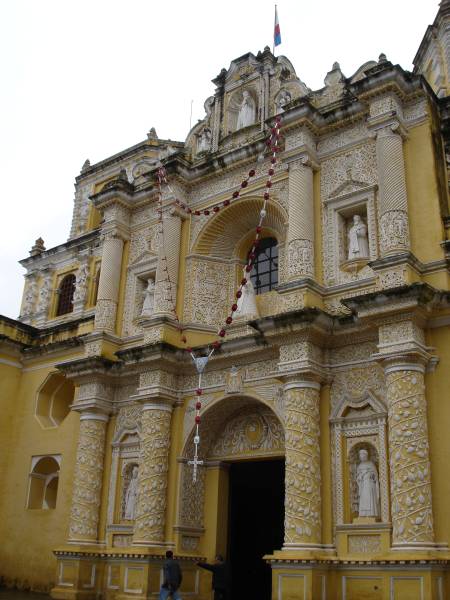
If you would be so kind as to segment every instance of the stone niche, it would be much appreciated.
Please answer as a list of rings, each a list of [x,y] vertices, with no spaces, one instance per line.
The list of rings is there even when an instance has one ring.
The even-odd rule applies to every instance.
[[[335,285],[349,282],[355,279],[363,279],[374,276],[373,271],[367,264],[378,257],[378,244],[376,220],[376,186],[368,186],[367,184],[349,179],[330,195],[324,202],[324,251],[325,277],[329,285]],[[352,254],[349,235],[357,215],[366,229],[365,244],[365,251],[359,254]]]
[[[387,445],[386,437],[387,425],[387,413],[384,401],[371,391],[366,391],[361,397],[346,399],[333,409],[331,417],[333,466],[333,488],[336,543],[339,555],[367,554],[378,554],[389,550],[390,538],[390,525]],[[357,480],[361,451],[365,451],[374,471],[378,489],[377,514],[369,516],[360,516],[359,489]]]
[[[112,444],[112,452],[111,475],[108,499],[107,528],[108,545],[115,547],[124,547],[131,546],[134,527],[134,516],[129,512],[130,505],[127,501],[128,492],[135,469],[139,470],[140,442],[139,430],[140,426],[140,407],[132,405],[121,409]]]

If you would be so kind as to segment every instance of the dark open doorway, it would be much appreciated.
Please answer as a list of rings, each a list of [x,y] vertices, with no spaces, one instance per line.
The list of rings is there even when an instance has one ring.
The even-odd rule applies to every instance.
[[[230,597],[234,600],[245,600],[249,599],[271,600],[271,568],[261,559],[265,555],[282,548],[284,531],[284,459],[257,461],[232,463],[230,471],[230,484],[228,558],[231,566],[232,586]]]

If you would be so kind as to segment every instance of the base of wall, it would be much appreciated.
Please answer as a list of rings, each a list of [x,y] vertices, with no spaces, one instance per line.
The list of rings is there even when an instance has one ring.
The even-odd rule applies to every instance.
[[[450,598],[450,555],[446,552],[404,554],[388,553],[383,557],[373,557],[340,559],[330,554],[330,548],[315,552],[276,551],[273,555],[264,557],[272,569],[272,600],[445,600]],[[59,600],[96,600],[100,597],[105,600],[140,600],[157,599],[162,581],[162,567],[164,560],[164,550],[125,548],[100,551],[96,548],[66,548],[55,551],[57,562],[57,582],[51,593],[52,598]],[[192,556],[177,556],[183,572],[183,581],[180,591],[182,597],[194,600],[209,600],[211,592],[210,577],[201,569],[197,568],[196,563],[205,558]]]

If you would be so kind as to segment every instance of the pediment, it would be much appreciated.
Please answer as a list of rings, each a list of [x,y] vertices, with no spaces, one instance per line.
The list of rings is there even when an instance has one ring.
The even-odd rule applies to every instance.
[[[150,263],[154,263],[154,262],[157,258],[157,253],[152,251],[153,250],[146,249],[143,253],[138,256],[131,264],[133,268],[141,266],[144,267],[148,265]]]
[[[333,198],[363,191],[371,187],[368,183],[352,179],[347,179],[332,192],[329,197]]]
[[[251,52],[239,58],[232,61],[226,75],[226,82],[229,83],[236,81],[240,79],[244,80],[256,73],[258,73],[258,68],[259,64],[256,58]]]

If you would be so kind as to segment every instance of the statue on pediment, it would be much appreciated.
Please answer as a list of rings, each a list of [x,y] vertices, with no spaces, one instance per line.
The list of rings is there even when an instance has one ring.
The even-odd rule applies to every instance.
[[[277,114],[283,113],[285,109],[285,107],[291,100],[291,95],[289,91],[284,89],[283,89],[278,96],[276,103],[277,107]]]
[[[236,130],[255,124],[256,115],[256,109],[254,101],[250,94],[247,90],[243,90],[243,96],[238,113],[237,124]]]

